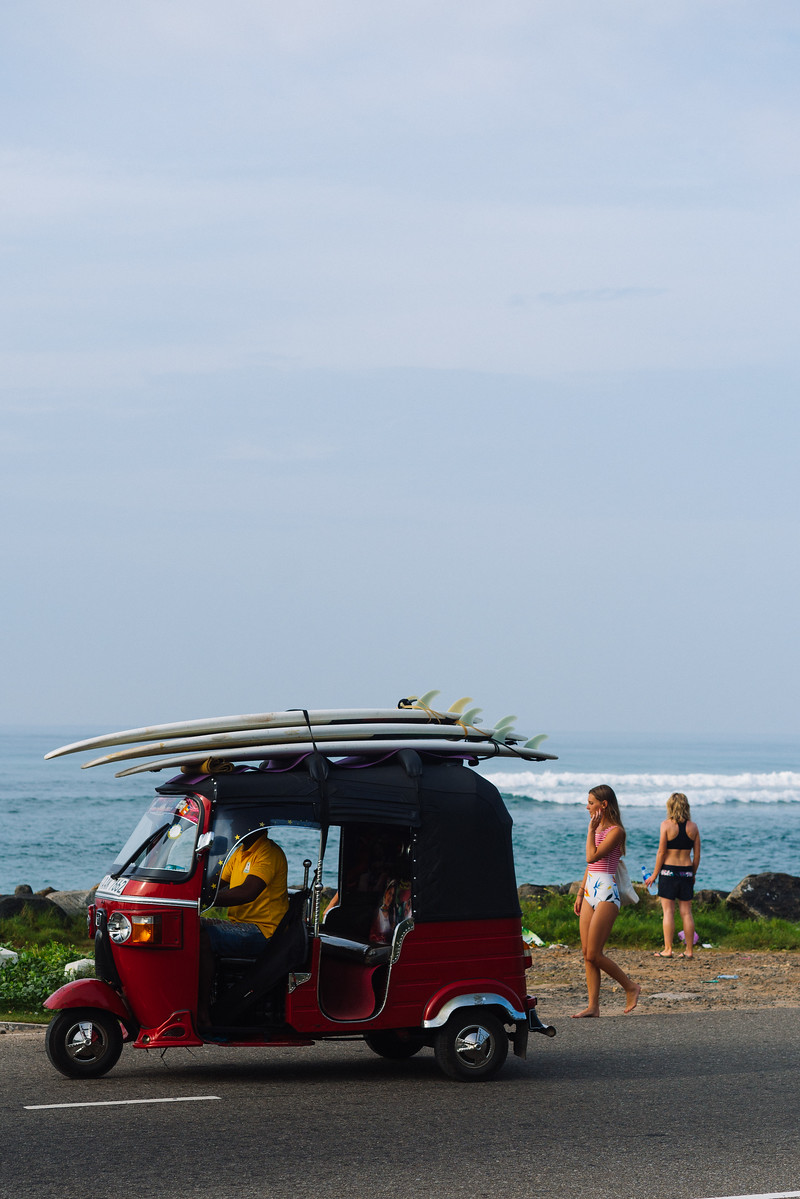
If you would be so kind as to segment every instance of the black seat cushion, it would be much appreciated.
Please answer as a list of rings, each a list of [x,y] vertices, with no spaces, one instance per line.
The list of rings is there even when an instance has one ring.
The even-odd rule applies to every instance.
[[[376,966],[389,963],[391,955],[391,945],[380,945],[361,942],[342,937],[321,933],[320,938],[322,951],[325,956],[336,959],[360,962],[369,966]]]

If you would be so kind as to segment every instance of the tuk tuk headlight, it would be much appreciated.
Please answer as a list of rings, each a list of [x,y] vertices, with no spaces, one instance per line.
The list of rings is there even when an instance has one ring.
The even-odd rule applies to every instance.
[[[115,912],[108,918],[107,927],[112,941],[117,944],[122,944],[130,938],[132,931],[131,921],[121,912]]]
[[[116,910],[108,919],[107,924],[110,936],[115,944],[159,948],[182,948],[182,916],[180,911],[154,912],[132,912],[126,915]]]

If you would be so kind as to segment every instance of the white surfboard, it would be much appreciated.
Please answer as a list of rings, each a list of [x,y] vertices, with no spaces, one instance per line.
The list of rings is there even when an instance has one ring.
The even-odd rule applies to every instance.
[[[303,709],[285,711],[206,718],[149,726],[109,733],[68,744],[46,753],[45,760],[68,754],[120,745],[198,735],[210,735],[242,730],[276,728],[307,727]],[[339,723],[431,722],[456,723],[461,718],[457,712],[439,712],[426,707],[414,706],[409,708],[308,710],[308,718],[312,725]]]
[[[431,737],[453,739],[487,740],[494,737],[493,730],[470,728],[462,724],[407,722],[368,722],[362,723],[303,725],[281,728],[246,730],[213,735],[167,739],[159,742],[138,743],[81,764],[83,769],[125,760],[196,750],[210,754],[221,751],[235,754],[237,746],[254,746],[307,741],[394,739]],[[505,736],[496,738],[509,743],[523,742],[523,736]]]
[[[317,750],[326,757],[339,758],[353,756],[381,757],[405,748],[424,753],[442,753],[454,757],[477,758],[514,757],[529,761],[553,760],[554,756],[521,746],[517,747],[489,740],[463,741],[436,738],[382,739],[318,742],[310,741],[270,746],[247,746],[239,748],[222,760],[233,763],[305,755]],[[145,772],[179,768],[185,765],[201,765],[210,755],[197,750],[161,759],[147,761],[119,772],[114,776],[119,778]]]

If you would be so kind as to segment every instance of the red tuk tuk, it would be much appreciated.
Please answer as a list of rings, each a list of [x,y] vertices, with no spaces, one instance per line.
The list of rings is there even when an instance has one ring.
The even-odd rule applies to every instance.
[[[181,773],[156,789],[156,796],[98,888],[88,918],[95,945],[96,978],[70,982],[50,996],[44,1006],[57,1012],[47,1029],[46,1046],[51,1064],[68,1077],[99,1077],[115,1066],[125,1041],[148,1050],[217,1042],[230,1046],[306,1046],[318,1041],[362,1035],[372,1051],[389,1059],[405,1059],[428,1045],[445,1076],[466,1081],[488,1079],[502,1067],[509,1049],[524,1059],[529,1030],[555,1035],[537,1018],[536,999],[526,994],[525,972],[532,959],[523,941],[511,841],[511,818],[496,787],[466,764],[464,751],[428,753],[399,747],[378,760],[367,751],[340,761],[318,751],[291,758],[266,758],[258,766],[206,763],[211,773]],[[304,880],[291,894],[288,911],[258,959],[217,959],[212,998],[213,1029],[199,1032],[197,1019],[201,913],[212,906],[223,865],[235,846],[266,829],[280,845],[282,829],[313,839],[315,862],[306,857]],[[323,867],[338,832],[338,896],[323,914]]]

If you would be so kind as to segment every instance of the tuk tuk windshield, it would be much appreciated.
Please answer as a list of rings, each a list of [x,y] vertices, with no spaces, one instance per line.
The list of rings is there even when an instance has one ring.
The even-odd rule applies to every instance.
[[[117,856],[111,874],[181,882],[191,873],[194,863],[194,854],[200,817],[200,805],[195,798],[183,796],[156,796]]]

